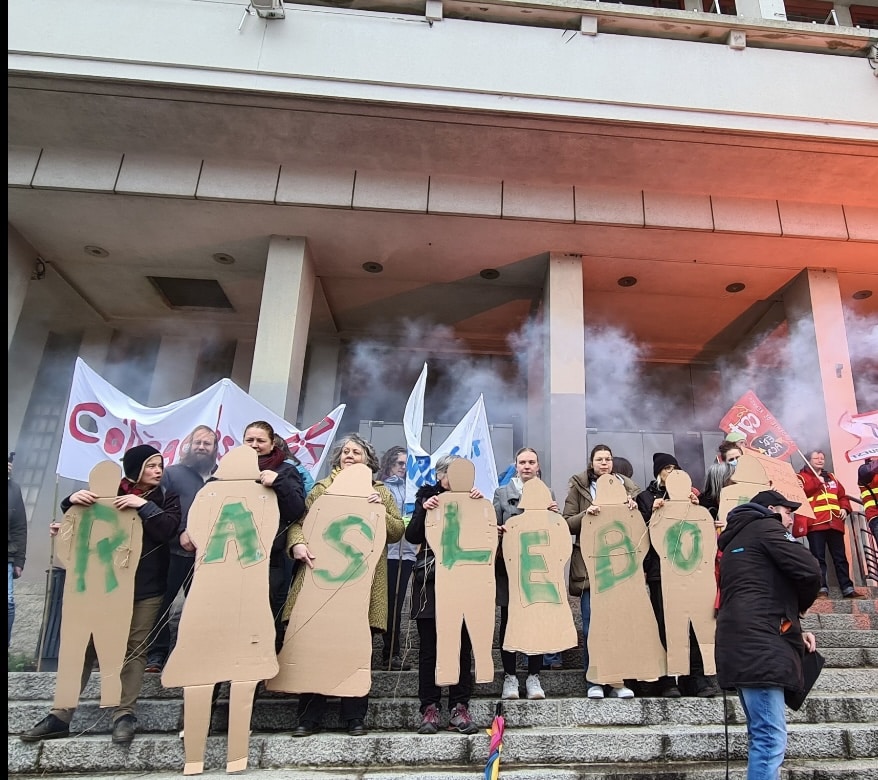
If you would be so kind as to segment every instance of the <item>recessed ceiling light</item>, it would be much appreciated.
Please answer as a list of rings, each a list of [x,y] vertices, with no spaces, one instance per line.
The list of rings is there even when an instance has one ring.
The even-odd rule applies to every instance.
[[[487,280],[493,280],[499,278],[500,273],[497,269],[491,268],[485,268],[480,271],[480,276]]]
[[[632,276],[623,276],[617,280],[617,284],[622,287],[632,287],[637,284],[637,278]]]
[[[230,265],[236,262],[235,258],[229,254],[225,253],[216,253],[212,255],[215,262],[225,265]]]
[[[362,268],[369,273],[381,273],[384,269],[383,265],[377,262],[366,262],[362,264]]]
[[[740,292],[744,290],[746,286],[743,282],[737,282],[736,283],[732,283],[726,286],[725,290],[730,293],[736,293]]]
[[[84,248],[84,252],[89,255],[95,257],[104,258],[109,256],[109,252],[103,248],[99,246],[95,245],[86,245]]]
[[[856,300],[864,300],[869,298],[873,294],[871,290],[860,290],[852,294],[852,298]]]

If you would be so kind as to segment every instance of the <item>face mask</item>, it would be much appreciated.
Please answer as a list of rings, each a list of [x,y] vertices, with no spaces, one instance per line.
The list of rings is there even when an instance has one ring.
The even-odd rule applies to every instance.
[[[738,459],[736,458],[728,461],[726,462],[730,465],[734,467],[737,465],[738,461]]]

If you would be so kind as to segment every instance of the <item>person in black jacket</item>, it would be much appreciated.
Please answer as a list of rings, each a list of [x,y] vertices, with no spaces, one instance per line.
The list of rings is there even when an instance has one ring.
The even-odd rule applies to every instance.
[[[15,615],[15,609],[13,581],[21,576],[25,564],[27,541],[27,518],[21,488],[12,478],[12,460],[8,464],[8,644],[9,648]]]
[[[147,643],[165,594],[169,561],[169,541],[180,533],[181,515],[179,496],[162,488],[160,484],[164,469],[164,461],[160,451],[149,445],[138,445],[126,451],[122,459],[124,476],[120,483],[114,505],[118,510],[135,509],[142,520],[142,550],[135,574],[133,608],[124,663],[121,670],[121,703],[113,711],[112,742],[118,744],[128,744],[134,739],[136,725],[135,706],[142,686],[146,664]],[[48,716],[19,736],[25,742],[67,737],[75,709],[52,709]],[[61,501],[61,509],[64,514],[74,505],[92,506],[100,497],[90,490],[83,488]],[[97,657],[94,645],[90,640],[85,653],[80,690],[85,688]],[[57,535],[58,525],[53,523],[49,532]]]
[[[283,643],[284,629],[282,615],[289,591],[292,569],[286,562],[286,540],[290,526],[302,520],[305,513],[305,493],[303,479],[299,471],[275,442],[275,431],[268,422],[259,420],[248,424],[243,434],[243,444],[256,450],[261,484],[272,489],[276,495],[279,513],[279,526],[270,551],[269,578],[269,598],[276,629],[276,649],[278,653]]]
[[[736,688],[746,716],[748,735],[748,761],[747,780],[777,780],[786,748],[785,692],[801,694],[804,689],[802,661],[805,651],[812,652],[817,648],[814,634],[802,631],[800,617],[813,603],[820,589],[821,575],[815,558],[804,546],[793,540],[783,522],[792,523],[792,513],[801,506],[775,491],[770,490],[759,493],[746,503],[729,512],[727,526],[718,539],[718,607],[715,654],[719,682],[722,688]]]
[[[686,694],[706,698],[720,695],[721,691],[704,673],[704,667],[699,644],[690,624],[689,635],[690,674],[679,678],[679,686],[672,676],[663,676],[651,687],[661,696],[668,698],[680,698],[682,689]],[[666,479],[671,472],[680,468],[678,461],[672,454],[658,452],[653,454],[654,479],[636,498],[637,505],[646,525],[649,526],[653,512],[661,507],[669,497],[666,486]],[[664,615],[660,557],[651,543],[644,560],[643,566],[651,603],[656,619],[661,642],[666,648],[666,631]],[[698,497],[693,494],[689,499],[697,503]]]
[[[435,682],[437,650],[435,574],[435,556],[426,539],[426,511],[438,507],[438,496],[449,489],[447,472],[450,465],[459,455],[443,455],[437,461],[435,467],[437,483],[424,485],[416,493],[413,514],[405,533],[405,540],[420,547],[415,564],[411,595],[412,617],[416,622],[420,642],[418,664],[420,711],[423,718],[417,731],[421,734],[434,734],[438,732],[441,703],[441,689]],[[464,734],[474,734],[479,730],[469,714],[468,705],[473,689],[472,658],[472,645],[465,624],[461,629],[459,665],[460,673],[458,682],[448,688],[448,703],[451,711],[448,728]],[[484,498],[476,487],[470,493],[471,498]]]
[[[162,486],[179,496],[181,507],[181,536],[173,538],[170,543],[169,568],[165,595],[153,632],[153,638],[148,651],[146,673],[160,673],[172,649],[170,625],[170,612],[180,590],[187,596],[191,585],[195,561],[194,545],[189,544],[184,548],[188,536],[185,532],[189,510],[198,492],[216,469],[217,463],[218,441],[216,432],[206,425],[198,425],[180,444],[180,462],[166,468],[162,477]]]

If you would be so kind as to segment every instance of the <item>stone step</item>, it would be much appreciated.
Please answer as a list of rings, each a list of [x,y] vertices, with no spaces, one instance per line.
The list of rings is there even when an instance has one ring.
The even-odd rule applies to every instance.
[[[560,728],[506,728],[502,758],[507,773],[514,768],[553,765],[581,765],[583,755],[598,764],[612,764],[722,761],[725,757],[725,736],[723,726],[634,726],[611,730],[603,726]],[[420,766],[429,769],[467,767],[480,771],[488,758],[489,738],[485,732],[470,736],[448,733],[432,736],[393,732],[374,732],[356,739],[342,733],[323,733],[297,740],[286,734],[253,733],[250,738],[248,766],[256,768],[303,767],[337,768],[406,768],[420,776]],[[8,770],[12,774],[86,773],[180,771],[184,763],[183,743],[180,737],[139,733],[129,747],[113,746],[106,736],[88,736],[30,744],[23,743],[11,736],[8,740]],[[878,731],[873,724],[794,724],[789,725],[788,760],[858,760],[878,758]],[[736,724],[728,729],[730,759],[744,762],[747,750],[746,728]],[[225,737],[215,736],[209,737],[204,766],[209,769],[225,766]]]
[[[729,723],[740,724],[746,721],[736,696],[727,694],[725,708],[722,698],[708,699],[689,698],[675,699],[590,700],[585,698],[565,698],[531,701],[524,699],[503,702],[503,711],[508,724],[517,728],[563,728],[575,726],[642,726],[723,724],[725,714]],[[845,693],[811,694],[798,712],[788,711],[788,721],[794,723],[878,723],[878,692],[859,694]],[[366,726],[377,730],[407,732],[415,730],[420,721],[418,698],[371,698]],[[183,726],[183,704],[181,699],[140,699],[137,707],[138,731],[146,733],[177,733]],[[262,732],[291,731],[297,724],[297,698],[256,699],[251,720],[252,730]],[[74,733],[102,734],[111,732],[110,712],[99,708],[97,700],[87,700],[80,704],[70,728]],[[47,701],[8,702],[8,733],[14,735],[28,729],[45,716],[51,707]],[[476,723],[487,728],[492,721],[497,700],[472,698],[469,710]],[[228,722],[228,701],[221,698],[213,710],[212,725],[213,732],[226,732]],[[325,723],[328,729],[341,728],[336,707],[330,704]]]
[[[856,693],[878,692],[878,667],[829,668],[824,667],[814,687],[814,692],[837,693],[847,692]],[[8,673],[8,698],[10,702],[33,700],[51,702],[54,697],[55,673],[45,672]],[[417,696],[418,684],[416,671],[400,672],[372,672],[371,698],[404,698]],[[541,673],[540,678],[544,689],[550,698],[584,696],[586,692],[584,676],[582,670],[562,670]],[[143,699],[182,698],[182,688],[164,688],[158,674],[146,674],[141,695]],[[501,671],[497,668],[494,682],[475,684],[474,698],[499,698],[502,688]],[[99,674],[94,672],[83,693],[83,700],[98,699],[100,695]],[[281,697],[288,698],[288,694],[260,691],[259,698]],[[527,673],[519,672],[518,676],[522,684]],[[221,695],[225,697],[225,687]]]
[[[651,780],[746,780],[746,764],[740,761],[731,761],[727,775],[725,762],[680,762],[660,763],[590,764],[539,766],[520,768],[501,765],[501,779],[506,780]],[[834,760],[812,760],[792,759],[784,762],[781,774],[782,780],[878,780],[878,759]],[[247,776],[265,774],[272,780],[400,780],[413,777],[411,769],[342,767],[327,769],[312,768],[302,769],[248,767]],[[481,767],[469,766],[444,769],[422,769],[417,772],[418,780],[471,780],[480,773]],[[181,774],[178,770],[169,772],[149,772],[149,780],[179,780]],[[224,768],[206,770],[199,778],[229,778]],[[105,780],[131,780],[132,774],[114,772],[98,775]],[[82,774],[54,774],[53,780],[82,780]],[[17,775],[18,780],[40,780],[46,775]]]

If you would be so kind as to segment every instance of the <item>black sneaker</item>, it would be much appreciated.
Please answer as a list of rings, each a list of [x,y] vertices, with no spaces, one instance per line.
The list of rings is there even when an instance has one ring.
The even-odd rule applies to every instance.
[[[20,734],[19,739],[24,742],[29,743],[42,740],[66,738],[70,736],[69,725],[65,723],[55,716],[50,714],[30,729]]]
[[[397,656],[393,656],[387,664],[387,668],[392,671],[411,671],[411,666],[403,661],[401,657]]]
[[[134,738],[136,719],[131,715],[123,715],[114,722],[112,732],[112,742],[115,744],[130,744]]]
[[[479,729],[473,721],[469,713],[466,705],[459,703],[454,708],[451,713],[447,730],[456,731],[462,734],[473,734],[477,733]]]
[[[368,733],[364,725],[364,721],[361,719],[350,719],[347,724],[347,731],[350,736],[363,736]]]
[[[435,704],[429,704],[422,715],[422,720],[418,730],[418,734],[432,735],[437,733],[439,729],[439,711]]]
[[[305,737],[313,735],[319,731],[319,725],[316,721],[303,720],[292,732],[292,736],[297,737]]]

